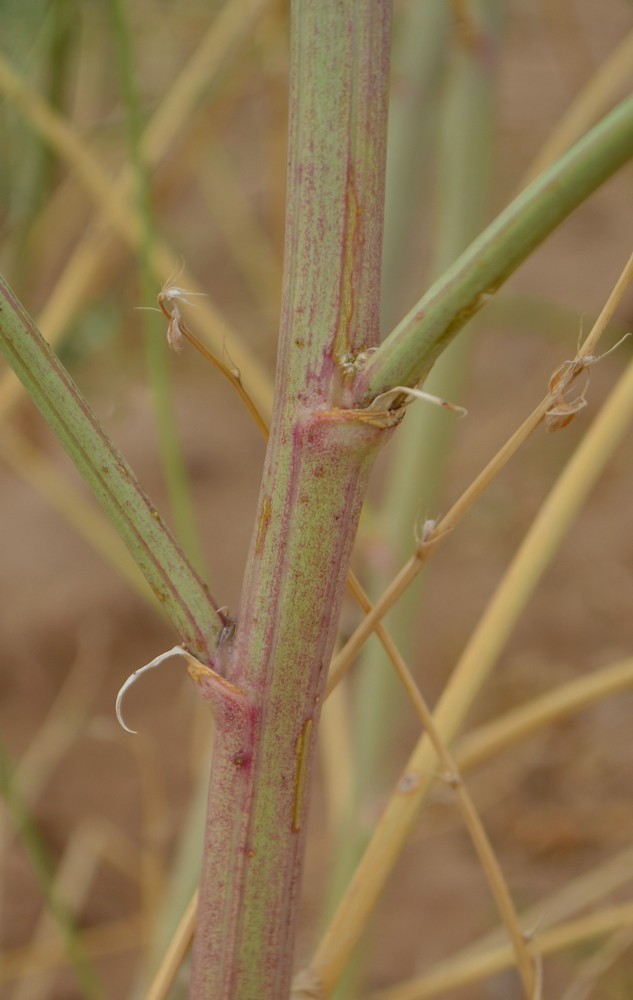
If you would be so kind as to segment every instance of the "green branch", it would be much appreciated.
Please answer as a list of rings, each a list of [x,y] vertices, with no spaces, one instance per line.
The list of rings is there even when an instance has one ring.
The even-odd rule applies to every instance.
[[[138,316],[145,343],[146,365],[152,392],[155,424],[157,431],[161,463],[175,529],[187,556],[200,572],[204,563],[187,468],[178,432],[172,389],[170,352],[164,332],[163,316],[157,324],[155,314],[144,311]],[[151,259],[158,243],[158,232],[153,205],[149,164],[143,149],[142,109],[136,70],[136,62],[125,0],[110,0],[117,44],[120,84],[127,121],[128,140],[131,168],[134,172],[137,210],[141,226],[141,239],[138,255],[141,300],[145,303],[152,301],[156,293],[156,276]]]
[[[150,585],[162,609],[178,631],[182,640],[200,658],[211,658],[227,619],[214,610],[212,600],[204,585],[188,562],[162,520],[160,514],[142,490],[130,467],[108,438],[80,391],[31,320],[4,280],[0,277],[0,349],[40,410],[115,527]]]
[[[459,330],[541,242],[577,207],[633,155],[633,96],[624,101],[554,165],[519,195],[432,286],[397,326],[368,361],[356,380],[355,391],[358,407],[366,406],[378,395],[398,385],[414,386],[427,375],[436,359]]]

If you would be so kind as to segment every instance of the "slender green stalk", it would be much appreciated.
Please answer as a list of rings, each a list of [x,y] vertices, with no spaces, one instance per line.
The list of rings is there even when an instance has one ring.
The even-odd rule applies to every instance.
[[[72,915],[55,889],[53,865],[41,836],[16,783],[12,765],[4,746],[0,742],[0,794],[4,800],[22,844],[29,858],[34,873],[47,906],[64,940],[64,945],[84,997],[88,1000],[102,1000],[105,995],[88,953],[83,945],[79,931]]]
[[[6,250],[14,255],[11,267],[14,283],[24,294],[28,292],[33,273],[31,257],[33,224],[39,211],[51,196],[56,178],[56,165],[51,152],[39,136],[30,134],[18,135],[25,130],[22,122],[15,122],[16,128],[3,129],[2,143],[5,171],[12,153],[17,159],[5,176],[13,179],[12,190],[3,192],[3,202],[14,222],[6,228],[3,238],[4,266],[8,265]],[[29,76],[37,79],[38,85],[46,89],[52,107],[62,114],[68,102],[73,65],[73,56],[79,30],[73,0],[58,0],[54,10],[44,4],[39,12],[34,4],[26,11],[17,6],[13,16],[20,22],[17,32],[11,30],[11,13],[3,9],[3,47],[12,53],[13,58],[27,65]],[[34,40],[33,25],[39,24],[39,37]]]
[[[483,228],[489,216],[492,170],[496,32],[497,17],[489,0],[477,20],[477,33],[473,38],[456,35],[449,58],[443,94],[442,124],[438,154],[438,226],[433,272],[441,273]],[[403,564],[410,552],[416,519],[434,516],[457,422],[438,407],[421,405],[412,408],[397,435],[381,518],[380,537],[394,566]],[[359,727],[359,761],[363,761],[375,791],[393,738],[392,726],[385,723],[395,707],[402,707],[398,692],[389,697],[394,677],[378,644],[370,646],[358,680]],[[448,400],[461,401],[472,339],[460,338],[440,357],[427,382],[428,391]],[[420,599],[420,587],[410,587],[401,597],[386,623],[405,659],[410,660],[416,639],[410,624],[415,621]],[[383,579],[372,581],[371,593],[380,594],[390,580],[383,574]]]
[[[172,395],[169,349],[164,331],[164,322],[157,322],[154,314],[143,312],[139,314],[139,322],[144,334],[147,364],[153,398],[161,461],[176,531],[187,556],[198,569],[203,568],[202,547],[196,525],[196,520],[187,471],[179,438]],[[121,84],[127,118],[131,160],[135,174],[137,211],[141,227],[139,259],[141,298],[144,303],[155,301],[156,291],[152,254],[157,238],[152,202],[148,163],[143,152],[142,114],[135,69],[135,58],[123,0],[110,0],[117,41]]]
[[[619,105],[553,166],[521,193],[510,205],[432,286],[368,360],[357,378],[356,395],[359,405],[367,405],[380,394],[400,385],[414,385],[427,375],[436,359],[453,337],[531,252],[582,202],[633,155],[633,97],[629,97]]]
[[[142,490],[130,467],[108,438],[80,391],[39,333],[28,315],[5,282],[0,277],[0,349],[68,453],[122,538],[152,589],[162,609],[175,626],[183,642],[201,658],[211,661],[223,628],[228,622],[224,615],[215,611],[212,600],[205,586],[187,561],[163,522],[159,512]]]
[[[61,338],[77,305],[114,249],[118,249],[115,232],[136,249],[140,245],[141,227],[134,207],[128,197],[134,175],[127,165],[120,171],[114,184],[75,129],[49,107],[15,72],[0,52],[0,89],[25,115],[33,126],[77,174],[100,205],[99,215],[76,246],[39,318],[39,325],[53,344]],[[153,167],[160,161],[190,118],[204,90],[208,100],[228,61],[250,35],[270,0],[227,0],[144,130],[142,151],[146,161]],[[198,324],[220,354],[225,349],[238,368],[253,397],[262,409],[268,410],[270,403],[269,379],[262,366],[236,335],[209,299],[201,299],[196,313]],[[166,245],[160,244],[152,249],[152,263],[157,273],[165,278],[183,262]],[[5,413],[15,400],[17,384],[10,375],[0,377],[0,414]],[[186,288],[197,290],[193,277],[183,272],[181,279]]]
[[[400,299],[397,278],[407,267],[405,248],[412,244],[412,227],[419,222],[420,213],[410,211],[424,190],[419,175],[423,150],[428,155],[433,103],[441,120],[437,174],[439,182],[438,214],[439,218],[434,265],[436,273],[453,262],[464,246],[482,230],[488,215],[489,174],[492,156],[491,126],[492,90],[495,81],[494,34],[483,18],[477,38],[447,37],[451,14],[446,4],[429,2],[403,10],[400,31],[405,54],[406,108],[389,121],[389,154],[394,156],[387,171],[386,232],[392,259],[389,274],[391,288],[383,281],[382,313],[393,314],[393,301]],[[375,643],[367,645],[354,687],[355,795],[349,796],[348,815],[338,839],[331,897],[333,903],[339,900],[372,834],[365,817],[371,816],[393,773],[394,734],[409,706],[382,646]],[[390,564],[399,565],[409,555],[416,518],[435,504],[457,422],[435,406],[412,407],[394,441],[386,493],[373,533],[377,531],[380,549],[388,553]],[[428,390],[448,399],[459,399],[470,341],[460,338],[439,361],[430,378],[436,381]],[[420,599],[420,587],[409,587],[385,622],[406,659],[410,659],[415,636],[410,624],[415,621]],[[350,965],[335,995],[338,1000],[359,995],[359,984],[354,982],[362,962],[362,955]],[[389,581],[384,572],[374,572],[370,584],[371,593],[380,593]],[[426,177],[426,202],[432,198]],[[390,193],[393,216],[389,219]]]
[[[392,90],[390,99],[385,206],[385,227],[381,305],[381,324],[387,329],[401,317],[405,290],[414,280],[413,295],[424,280],[422,266],[412,255],[414,237],[421,223],[428,216],[432,197],[432,168],[435,160],[447,47],[452,13],[445,0],[425,0],[424,4],[405,4],[395,18],[392,58]]]
[[[633,152],[633,101],[626,102],[501,216],[377,350],[390,5],[379,0],[293,0],[289,183],[282,325],[275,411],[235,641],[222,646],[223,677],[201,669],[196,680],[217,706],[217,737],[211,778],[192,985],[193,1000],[241,1000],[288,995],[315,737],[357,519],[373,459],[402,413],[360,409],[382,391],[419,380],[464,320],[542,238]],[[79,393],[4,284],[0,288],[0,346],[112,519],[189,648],[211,663],[228,621],[214,610],[207,593]],[[422,791],[417,789],[404,807],[392,806],[353,893],[312,970],[327,991],[339,974],[401,843]],[[450,739],[457,727],[467,696],[439,715]],[[434,764],[420,749],[427,774]]]
[[[385,3],[330,0],[296,0],[292,8],[290,152],[282,319],[275,406],[256,523],[247,568],[235,646],[226,668],[229,681],[248,693],[237,709],[219,703],[193,967],[192,996],[197,1000],[284,998],[289,992],[313,753],[328,661],[332,651],[352,545],[370,467],[393,422],[388,413],[371,418],[343,408],[356,354],[377,345],[386,123],[390,8]]]

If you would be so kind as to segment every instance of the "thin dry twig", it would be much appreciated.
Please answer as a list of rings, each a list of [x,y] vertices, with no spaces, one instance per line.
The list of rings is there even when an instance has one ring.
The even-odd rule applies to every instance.
[[[168,321],[168,341],[171,347],[180,350],[181,337],[187,339],[203,357],[224,375],[238,394],[265,439],[268,439],[269,431],[267,422],[251,396],[244,387],[239,369],[234,365],[227,364],[204,346],[190,331],[179,308],[179,302],[188,302],[186,295],[201,294],[168,285],[163,287],[158,296],[159,307]]]
[[[0,984],[38,975],[66,963],[66,957],[60,955],[59,940],[56,935],[38,943],[7,951],[3,954],[0,966]],[[81,944],[92,959],[140,948],[143,943],[143,925],[140,915],[125,919],[120,919],[81,931]]]
[[[614,964],[621,958],[624,952],[630,949],[633,944],[633,932],[629,929],[625,929],[610,936],[599,950],[583,962],[573,981],[559,1000],[586,1000],[595,993],[600,981]],[[609,985],[605,984],[607,991]]]
[[[54,882],[54,892],[73,916],[80,913],[91,889],[95,875],[102,861],[107,857],[113,857],[116,865],[122,860],[125,874],[137,875],[138,856],[135,850],[132,865],[129,858],[131,846],[110,824],[88,822],[73,831],[56,870]],[[58,940],[58,961],[41,970],[38,977],[23,978],[13,993],[12,1000],[36,1000],[52,995],[52,980],[62,968],[69,963],[63,940],[57,931],[54,918],[48,909],[44,906],[29,942],[29,947],[34,958],[33,965],[37,968],[37,957],[40,946],[47,947],[52,938]],[[110,840],[113,835],[123,842],[115,845],[115,851],[110,850]]]
[[[507,945],[500,945],[480,954],[470,954],[457,961],[452,959],[438,967],[430,974],[424,975],[371,995],[371,1000],[428,1000],[451,990],[478,982],[511,967],[514,959],[512,948]],[[564,923],[545,931],[535,934],[534,941],[540,955],[545,956],[580,945],[602,936],[633,926],[633,902],[611,907]]]
[[[159,967],[145,996],[145,1000],[165,1000],[176,979],[180,968],[189,950],[193,939],[198,898],[197,889],[192,897],[163,957]]]
[[[66,327],[70,316],[89,286],[110,246],[113,227],[134,249],[140,246],[143,230],[137,209],[130,202],[134,172],[125,167],[113,181],[103,169],[98,158],[87,146],[70,123],[55,111],[12,69],[7,60],[0,56],[0,89],[18,105],[39,134],[78,175],[100,208],[98,217],[77,245],[37,322],[49,341],[55,344]],[[269,4],[271,0],[230,0],[215,19],[153,116],[142,136],[142,151],[148,165],[156,164],[185,125],[202,90],[231,56]],[[269,376],[211,303],[207,302],[200,308],[205,331],[215,344],[229,343],[263,408],[270,406],[271,392]],[[155,242],[149,249],[150,262],[157,274],[167,275],[178,268],[177,257],[165,243]],[[0,415],[5,415],[23,390],[11,371],[0,377]],[[192,276],[186,276],[187,285],[193,286]]]
[[[610,54],[577,95],[553,131],[524,175],[520,187],[525,187],[566,152],[605,111],[614,99],[618,90],[633,73],[633,32],[630,32]]]
[[[630,658],[559,686],[554,689],[478,727],[465,735],[455,749],[455,756],[462,770],[470,769],[479,765],[512,744],[527,737],[542,728],[596,702],[633,686],[633,659]]]
[[[576,918],[579,911],[586,910],[625,885],[633,878],[633,848],[629,847],[603,863],[577,877],[520,914],[521,925],[526,927],[539,928],[539,942],[548,930]],[[505,928],[500,927],[485,935],[451,957],[450,961],[442,961],[428,969],[416,982],[422,982],[429,996],[439,995],[452,987],[456,969],[459,978],[466,978],[469,969],[475,973],[475,978],[484,978],[485,974],[480,973],[480,961],[485,956],[489,956],[505,946]]]
[[[331,664],[328,685],[328,693],[337,685],[354,661],[363,645],[378,623],[398,600],[403,592],[417,576],[431,555],[444,541],[549,412],[561,406],[570,387],[578,376],[599,360],[593,353],[598,343],[633,277],[633,253],[629,259],[590,332],[574,358],[561,364],[551,376],[548,393],[458,499],[447,513],[436,522],[426,522],[422,529],[414,553],[388,586]]]
[[[389,658],[434,748],[440,768],[440,777],[454,792],[465,825],[469,833],[493,895],[502,920],[506,927],[515,953],[517,966],[527,1000],[535,1000],[537,981],[534,963],[527,946],[506,881],[490,841],[456,764],[443,739],[427,704],[409,669],[390,635],[383,625],[378,624],[376,631]],[[355,595],[367,612],[372,608],[366,594],[355,591]],[[402,792],[407,792],[407,776],[401,778]],[[411,775],[414,786],[417,781],[416,775]]]
[[[442,696],[435,718],[444,739],[450,742],[454,739],[469,707],[478,692],[521,609],[529,596],[570,520],[575,514],[630,420],[633,397],[633,365],[629,365],[543,506],[459,662]],[[431,782],[429,768],[433,768],[434,752],[427,737],[422,737],[411,755],[404,772],[418,775],[417,787],[406,795],[397,787],[386,808],[346,894],[324,935],[310,964],[310,973],[322,981],[325,992],[331,991],[343,969],[407,836]],[[447,515],[451,527],[499,469],[499,454]],[[544,416],[553,400],[550,392],[540,406],[513,436],[500,454],[506,460]],[[396,599],[393,583],[388,592],[393,600],[381,599],[367,618],[372,630],[380,616]],[[438,542],[435,535],[440,525],[447,526],[446,518],[422,533],[419,548]],[[614,290],[601,315],[597,326],[611,313],[616,296]],[[412,567],[415,574],[415,558],[403,570],[395,583]],[[633,255],[624,272],[630,276],[633,269]],[[592,346],[591,334],[586,349]]]

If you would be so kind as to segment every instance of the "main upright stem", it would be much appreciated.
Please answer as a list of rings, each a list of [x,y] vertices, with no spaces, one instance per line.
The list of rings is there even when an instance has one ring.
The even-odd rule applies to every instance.
[[[358,356],[377,345],[387,111],[390,4],[384,0],[295,0],[292,7],[292,37],[289,163],[283,303],[274,415],[235,639],[221,669],[233,688],[218,685],[216,738],[210,790],[191,993],[195,1000],[282,998],[289,994],[313,755],[326,672],[332,652],[354,536],[372,462],[399,416],[348,409]]]

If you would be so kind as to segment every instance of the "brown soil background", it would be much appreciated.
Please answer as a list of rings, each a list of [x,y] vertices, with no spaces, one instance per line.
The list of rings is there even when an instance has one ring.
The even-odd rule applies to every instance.
[[[117,690],[129,672],[175,642],[170,629],[23,479],[0,462],[0,725],[4,745],[15,764],[33,750],[61,687],[72,675],[87,713],[32,806],[32,814],[55,862],[84,835],[96,854],[103,831],[113,856],[98,862],[92,887],[78,919],[84,929],[148,914],[137,873],[155,863],[156,875],[142,883],[157,892],[170,864],[205,750],[202,721],[189,686],[175,665],[148,677],[129,697],[126,713],[143,734],[134,741],[115,726],[113,708]],[[469,781],[519,905],[528,905],[630,843],[633,832],[633,695],[615,697],[528,741],[472,775]],[[511,281],[507,291],[561,307],[561,329],[543,331],[527,321],[479,323],[471,377],[446,491],[447,501],[456,496],[540,397],[554,367],[574,352],[581,322],[587,331],[630,252],[633,176],[629,166],[578,211]],[[630,655],[633,637],[633,437],[628,433],[522,617],[475,714],[486,719],[562,682]],[[201,110],[181,140],[192,148],[184,168],[175,151],[156,177],[161,224],[227,315],[273,370],[276,289],[270,316],[262,314],[229,258],[191,162],[205,159],[212,142],[227,142],[244,188],[277,255],[282,241],[285,58],[284,11],[275,7],[249,44],[242,63],[227,74],[227,97]],[[553,481],[631,355],[628,343],[595,368],[587,408],[565,432],[547,436],[539,430],[438,556],[420,605],[418,677],[430,699],[435,699],[494,587]],[[496,209],[510,198],[519,178],[578,90],[633,25],[630,4],[562,1],[556,4],[509,4],[499,67],[499,140]],[[494,910],[481,872],[450,801],[439,795],[426,809],[387,889],[370,932],[368,988],[377,988],[428,967],[495,925]],[[215,594],[235,610],[256,499],[264,446],[227,386],[188,354],[173,362],[177,414]],[[122,251],[76,321],[77,356],[68,355],[73,374],[161,511],[167,509],[135,312],[138,296],[127,251]],[[152,105],[209,20],[203,5],[184,4],[176,32],[160,4],[134,4],[135,42],[153,24],[141,61]],[[4,814],[0,940],[6,956],[29,944],[43,906],[30,863]],[[58,200],[55,219],[77,198],[58,240],[37,230],[29,235],[34,267],[15,276],[28,310],[36,315],[91,209],[71,182]],[[331,853],[325,834],[322,791],[316,788],[299,957],[309,956]],[[109,998],[127,996],[138,976],[140,927],[122,947],[95,959]],[[0,995],[74,999],[84,995],[63,967],[53,978],[1,982]],[[71,466],[27,400],[12,412],[11,421],[76,481]],[[606,1000],[633,996],[633,954],[629,949],[608,971],[590,996]],[[583,949],[545,962],[545,997],[558,998],[587,955]],[[509,1000],[520,995],[513,975],[447,994],[451,1000]],[[406,715],[392,755],[395,774],[418,735],[414,719]],[[119,139],[123,130],[112,76],[92,114],[111,115]],[[81,339],[95,314],[106,329],[101,347],[87,349]],[[618,316],[621,327],[633,327],[633,303],[630,294]]]

